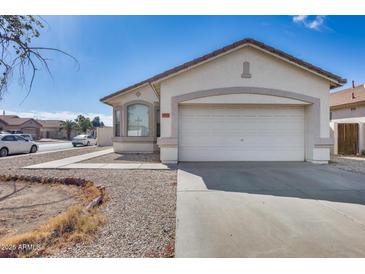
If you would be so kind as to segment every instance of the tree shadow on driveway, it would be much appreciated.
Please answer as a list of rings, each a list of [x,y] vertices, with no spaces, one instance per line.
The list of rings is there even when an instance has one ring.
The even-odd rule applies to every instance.
[[[330,165],[319,165],[303,162],[205,162],[203,163],[180,163],[178,167],[181,171],[200,177],[207,190],[234,192],[277,196],[330,201],[334,202],[349,203],[365,205],[365,175],[344,171]],[[195,188],[194,184],[189,187]]]

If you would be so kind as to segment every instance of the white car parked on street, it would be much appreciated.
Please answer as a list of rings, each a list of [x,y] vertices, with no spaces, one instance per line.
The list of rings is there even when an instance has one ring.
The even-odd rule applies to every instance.
[[[11,154],[26,153],[34,153],[38,151],[38,146],[35,142],[27,140],[24,138],[18,135],[10,134],[1,134],[0,137],[0,157],[4,157]]]
[[[79,135],[74,137],[72,140],[72,144],[75,148],[78,145],[88,146],[92,145],[96,145],[96,140],[93,136],[84,134],[83,135]]]
[[[20,136],[29,141],[33,141],[33,138],[31,134],[27,134],[21,133],[23,134],[15,134],[19,136]]]

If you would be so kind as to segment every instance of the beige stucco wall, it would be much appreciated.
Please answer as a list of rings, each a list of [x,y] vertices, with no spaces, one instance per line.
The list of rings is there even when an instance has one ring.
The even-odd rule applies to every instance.
[[[271,104],[276,104],[297,105],[305,105],[309,104],[309,103],[298,100],[287,98],[273,96],[257,94],[230,94],[226,95],[212,96],[207,97],[199,98],[182,102],[181,104]]]
[[[63,138],[64,136],[64,135],[63,131],[57,128],[51,127],[42,127],[40,131],[41,133],[41,138]],[[48,132],[48,137],[47,135]]]
[[[121,142],[113,141],[113,148],[115,152],[120,153],[152,153],[155,149],[155,144],[152,142]]]
[[[169,113],[171,117],[161,119],[161,158],[162,162],[176,162],[178,158],[178,143],[172,131],[173,126],[171,122],[173,109],[172,98],[190,93],[215,89],[227,90],[238,87],[253,88],[276,90],[273,94],[228,94],[194,99],[180,103],[201,104],[269,104],[304,105],[305,111],[305,135],[306,159],[315,162],[326,162],[329,158],[329,140],[330,136],[329,123],[329,91],[330,81],[262,51],[247,45],[246,47],[233,51],[190,69],[179,73],[173,77],[161,80],[159,84],[160,99],[148,84],[108,100],[114,109],[121,110],[121,122],[122,136],[113,138],[113,146],[116,152],[137,151],[149,152],[156,149],[156,136],[155,132],[149,139],[136,141],[132,138],[142,138],[140,137],[126,138],[124,129],[126,118],[126,106],[130,103],[136,101],[143,101],[155,106],[160,106],[160,113]],[[276,91],[282,91],[294,94],[312,97],[311,103],[297,99],[275,96]],[[241,78],[243,61],[249,61],[251,78]],[[155,127],[155,108],[151,118]]]
[[[315,117],[313,109],[309,106],[306,107],[306,120],[307,128],[305,137],[307,149],[306,158],[315,162],[317,157],[318,162],[329,160],[329,148],[321,147],[315,147],[315,130],[312,126],[314,120],[319,120],[319,138],[330,138],[329,123],[329,81],[303,69],[279,59],[252,47],[245,47],[225,55],[189,70],[181,73],[174,77],[162,81],[160,87],[161,113],[171,113],[172,109],[171,99],[175,96],[193,92],[220,88],[239,87],[255,87],[282,90],[313,97],[320,99],[319,110],[319,117]],[[173,162],[173,158],[177,158],[177,147],[173,145],[169,145],[161,148],[161,158],[166,157],[166,162]],[[168,118],[161,118],[161,135],[162,139],[172,137],[171,116]],[[241,78],[243,61],[248,61],[250,65],[251,78]],[[248,100],[249,95],[241,95],[235,95],[235,99],[242,101]],[[208,101],[213,99],[198,99]]]
[[[171,112],[171,97],[195,91],[218,88],[246,86],[279,89],[303,94],[319,98],[321,101],[321,125],[320,136],[325,138],[329,136],[329,81],[328,81],[313,74],[286,62],[278,59],[251,47],[246,47],[196,67],[175,77],[166,80],[161,83],[161,113],[167,112]],[[171,132],[170,120],[164,118],[161,127],[161,136],[166,137],[170,136]],[[246,61],[250,62],[250,66],[251,78],[241,78],[242,68],[242,63]]]
[[[41,137],[42,138],[63,139],[67,139],[67,134],[66,130],[53,127],[43,127],[40,129]],[[77,130],[73,129],[70,134],[70,140],[81,133]],[[47,131],[48,133],[48,138],[47,135]]]
[[[97,145],[102,147],[105,146],[110,146],[112,145],[113,131],[113,127],[100,127],[98,128],[97,129]]]
[[[6,124],[1,121],[0,122],[0,130],[5,130],[6,126]]]
[[[332,114],[332,120],[348,118],[350,118],[365,117],[365,105],[359,105],[357,106],[349,107],[337,109],[333,109],[331,110]]]
[[[117,96],[110,101],[114,108],[116,106],[121,106],[129,102],[136,100],[142,100],[151,103],[158,102],[158,99],[153,89],[148,85],[146,85],[121,95]]]

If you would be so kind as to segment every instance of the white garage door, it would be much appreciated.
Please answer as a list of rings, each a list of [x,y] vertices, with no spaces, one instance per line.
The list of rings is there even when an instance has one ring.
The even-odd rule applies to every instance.
[[[201,105],[179,105],[179,161],[304,161],[304,111],[303,107],[276,106],[258,106],[236,105],[227,106],[217,105],[209,105],[205,106]]]

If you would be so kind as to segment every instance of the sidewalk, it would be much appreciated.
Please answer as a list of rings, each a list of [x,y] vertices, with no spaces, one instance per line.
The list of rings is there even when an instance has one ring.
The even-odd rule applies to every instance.
[[[76,156],[66,158],[59,160],[52,161],[34,165],[28,166],[23,168],[31,169],[54,168],[58,168],[63,167],[68,165],[86,160],[92,158],[100,156],[114,152],[112,148],[109,149],[103,150],[95,152],[83,154]]]
[[[123,170],[132,169],[146,169],[159,170],[170,169],[170,167],[161,163],[78,163],[92,158],[93,158],[105,155],[113,152],[112,148],[104,150],[71,157],[65,158],[60,160],[52,161],[34,165],[23,167],[25,169],[125,169]]]

